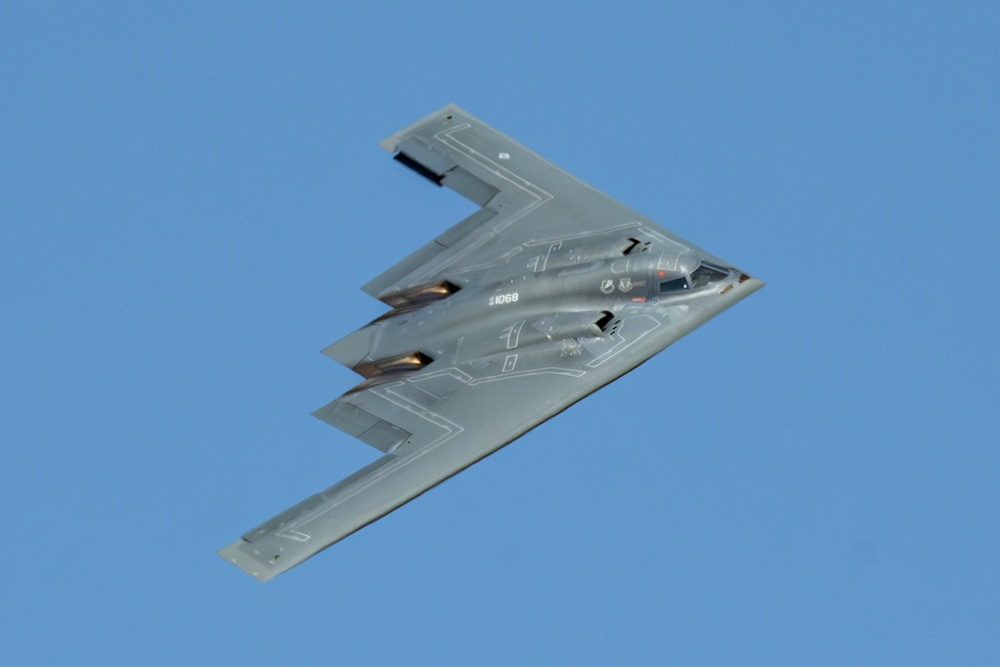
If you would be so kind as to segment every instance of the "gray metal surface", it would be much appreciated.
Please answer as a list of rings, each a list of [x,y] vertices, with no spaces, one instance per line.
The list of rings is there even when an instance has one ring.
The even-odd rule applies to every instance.
[[[364,290],[393,308],[385,315],[327,348],[323,353],[357,371],[365,380],[314,415],[385,453],[376,462],[245,534],[218,554],[264,582],[384,515],[484,457],[650,358],[707,320],[763,286],[762,282],[677,236],[584,183],[452,104],[381,142],[396,159],[433,182],[463,194],[484,207],[365,285]]]

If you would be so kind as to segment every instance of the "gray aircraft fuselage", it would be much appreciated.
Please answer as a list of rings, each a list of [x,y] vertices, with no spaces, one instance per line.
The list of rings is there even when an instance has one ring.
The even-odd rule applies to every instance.
[[[654,253],[656,243],[647,243],[645,250],[623,256],[622,249],[630,243],[624,238],[609,249],[605,243],[590,247],[579,242],[573,251],[525,258],[526,252],[493,266],[485,283],[457,289],[456,293],[433,294],[399,306],[344,341],[353,343],[354,367],[377,382],[388,380],[395,370],[410,370],[409,365],[393,366],[390,360],[406,359],[416,352],[426,356],[421,363],[436,361],[460,362],[476,359],[504,368],[510,351],[549,353],[552,345],[561,347],[560,357],[579,354],[582,339],[612,337],[620,320],[616,314],[651,309],[678,311],[677,306],[696,307],[699,302],[719,297],[718,284],[723,281],[739,282],[744,275],[719,261],[710,261],[690,251]],[[699,281],[691,279],[691,273],[704,266]]]

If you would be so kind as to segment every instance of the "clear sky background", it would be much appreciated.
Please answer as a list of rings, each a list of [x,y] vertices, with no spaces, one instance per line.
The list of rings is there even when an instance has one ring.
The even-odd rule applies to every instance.
[[[997,255],[1000,203],[1000,6],[992,2],[938,3],[512,3],[164,3],[3,3],[0,18],[0,482],[7,573],[0,580],[0,665],[356,664],[997,664],[1000,660],[1000,440]],[[373,460],[378,453],[308,415],[358,379],[318,351],[384,311],[359,286],[472,211],[475,205],[395,164],[376,142],[448,102],[455,102],[596,187],[769,284],[629,375],[405,507],[264,586],[213,553],[258,523]]]

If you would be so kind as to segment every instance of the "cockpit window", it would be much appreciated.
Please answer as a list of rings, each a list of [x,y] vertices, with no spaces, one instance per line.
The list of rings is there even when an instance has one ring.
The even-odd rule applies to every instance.
[[[691,282],[693,288],[697,288],[723,280],[727,277],[727,273],[703,264],[691,274]]]
[[[659,292],[664,293],[682,291],[689,289],[689,287],[686,276],[669,281],[661,282],[659,286]]]

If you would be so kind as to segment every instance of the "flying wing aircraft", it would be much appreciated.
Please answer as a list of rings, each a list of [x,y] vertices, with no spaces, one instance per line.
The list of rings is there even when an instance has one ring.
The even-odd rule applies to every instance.
[[[763,286],[762,282],[686,241],[588,185],[454,105],[448,105],[380,143],[395,159],[438,186],[445,186],[476,202],[482,208],[363,286],[364,291],[391,307],[385,314],[322,351],[359,374],[362,382],[313,414],[384,453],[377,460],[324,491],[310,497],[254,529],[219,551],[219,555],[264,582],[383,516],[512,441],[598,389],[624,375],[701,324]]]

